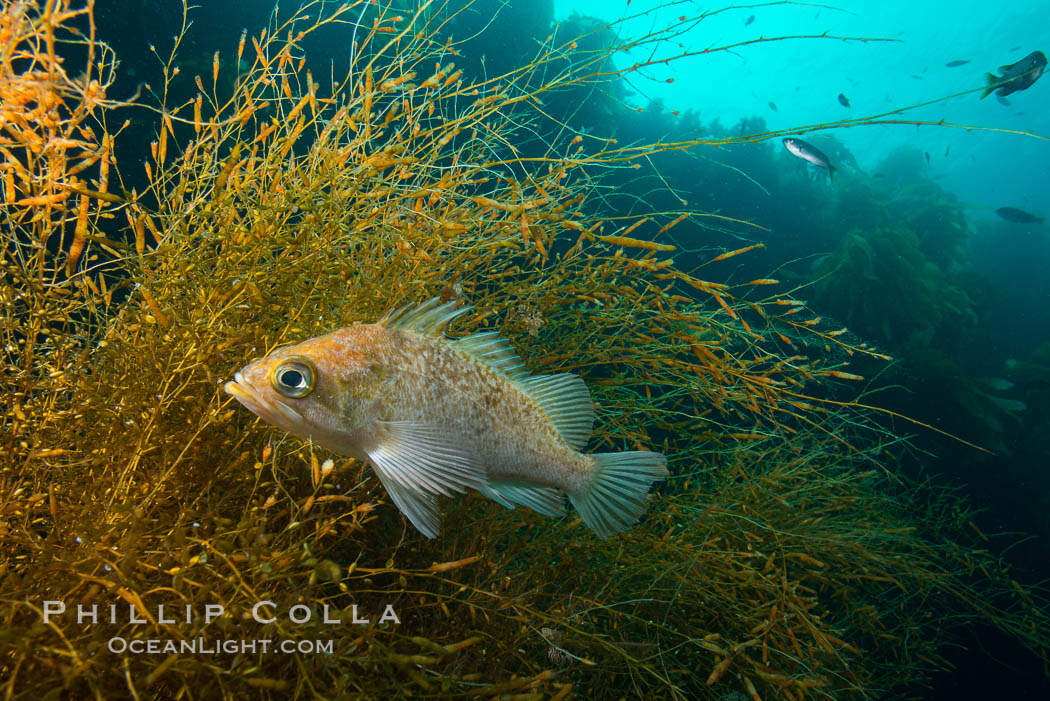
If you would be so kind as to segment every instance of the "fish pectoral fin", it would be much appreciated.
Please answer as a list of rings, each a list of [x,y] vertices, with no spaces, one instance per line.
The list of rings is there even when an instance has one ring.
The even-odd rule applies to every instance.
[[[394,503],[398,508],[419,531],[429,538],[436,538],[440,531],[440,515],[438,510],[436,494],[424,492],[403,485],[388,474],[376,464],[376,470],[384,487]]]
[[[440,516],[437,503],[437,494],[450,495],[455,491],[462,492],[469,488],[483,490],[487,483],[485,469],[455,446],[448,431],[440,425],[413,421],[379,421],[377,427],[377,443],[367,454],[383,485],[393,502],[417,529],[429,538],[435,538],[440,530]]]
[[[470,488],[479,489],[487,483],[485,468],[455,444],[451,433],[442,425],[417,421],[381,421],[377,423],[376,445],[366,452],[386,485],[387,479],[403,488],[434,494],[450,495],[454,492],[463,492]]]
[[[501,504],[506,508],[513,509],[517,505],[521,505],[546,516],[557,517],[565,513],[564,495],[558,488],[539,486],[522,482],[492,482],[479,490],[484,496]]]

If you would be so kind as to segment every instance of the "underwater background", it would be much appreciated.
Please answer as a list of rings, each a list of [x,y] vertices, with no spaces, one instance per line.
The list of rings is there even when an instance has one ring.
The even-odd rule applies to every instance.
[[[598,181],[601,195],[577,202],[584,215],[625,222],[653,212],[704,212],[668,230],[649,223],[622,235],[674,244],[674,266],[732,286],[774,278],[827,327],[847,329],[849,350],[827,352],[864,379],[861,400],[880,409],[869,418],[876,432],[910,439],[906,448],[889,439],[871,453],[885,457],[908,484],[955,495],[966,508],[912,512],[920,531],[926,514],[931,531],[954,518],[979,550],[1027,586],[1050,580],[1050,224],[1050,78],[1001,99],[981,96],[986,75],[1037,50],[1050,50],[1045,3],[914,2],[770,3],[700,7],[695,2],[455,1],[441,32],[458,40],[455,64],[466,82],[482,82],[532,64],[544,48],[578,36],[581,49],[595,54],[619,46],[597,65],[602,78],[541,95],[545,116],[581,139],[583,145],[692,144],[646,153],[641,171],[617,170]],[[251,38],[276,12],[272,2],[200,0],[188,15],[193,24],[183,32],[184,6],[169,0],[98,0],[94,6],[98,40],[110,45],[120,62],[107,95],[156,103],[168,99],[165,63],[177,40],[180,72],[211,77],[214,52],[227,55],[245,27]],[[800,697],[1047,698],[1050,693],[1045,657],[989,619],[954,628],[938,649],[943,658],[903,689],[831,692],[801,685]],[[164,130],[155,113],[130,111],[113,148],[126,193],[155,189],[147,155]],[[345,19],[306,36],[302,52],[313,79],[346,72],[359,39]],[[781,142],[798,134],[834,163],[834,176],[790,154]],[[550,149],[547,126],[539,122],[529,138],[515,140],[515,155],[543,157]],[[251,73],[251,41],[243,59],[216,79],[234,86]],[[546,337],[518,328],[525,358],[540,358]],[[242,357],[225,349],[210,373],[228,377]],[[219,194],[197,224],[222,229]],[[822,388],[820,398],[850,404],[858,389]],[[391,12],[424,13],[419,2],[386,2]],[[745,698],[754,691],[750,680],[740,686],[714,698]],[[172,83],[175,100],[191,100],[196,88]],[[1014,221],[997,212],[1007,206],[1031,215],[1030,221]],[[782,335],[781,359],[805,344]],[[605,568],[597,549],[579,567]],[[656,443],[676,429],[668,424],[647,437]],[[261,299],[281,305],[280,290],[264,290]],[[725,431],[743,431],[748,420],[732,418]],[[270,435],[256,425],[252,451]],[[492,278],[484,294],[497,297],[501,279]],[[670,685],[655,693],[691,699]],[[710,664],[694,675],[718,682]],[[450,543],[446,560],[467,557]],[[278,13],[295,13],[296,3],[281,2]],[[253,346],[273,340],[259,329]],[[312,13],[344,4],[314,3]],[[658,399],[675,390],[653,384]],[[690,18],[665,35],[660,28]],[[713,256],[752,247],[746,255]],[[398,670],[414,662],[397,656]],[[587,382],[609,379],[598,370]],[[951,618],[950,604],[935,615]],[[659,488],[664,495],[684,482]]]

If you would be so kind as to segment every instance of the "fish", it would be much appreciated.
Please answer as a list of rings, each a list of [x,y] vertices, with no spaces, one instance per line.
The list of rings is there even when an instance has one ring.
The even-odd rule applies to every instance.
[[[849,100],[844,94],[840,93],[837,98],[839,103],[843,106],[847,108],[851,107]]]
[[[748,26],[753,23],[755,19],[755,15],[752,15],[748,17],[744,23],[744,26]]]
[[[945,150],[944,155],[944,156],[946,159],[949,155],[950,149],[950,145],[948,145]]]
[[[1002,207],[996,210],[997,215],[1007,221],[1014,223],[1039,223],[1045,220],[1043,217],[1039,217],[1021,209],[1007,206],[1008,207]]]
[[[777,106],[774,101],[769,101],[768,104],[769,108],[774,112],[778,112],[778,110]]]
[[[927,151],[923,153],[925,154],[924,155],[928,165],[930,164],[930,155],[928,151]]]
[[[963,60],[953,60],[946,63],[945,66],[950,68],[964,66],[972,61],[968,59]]]
[[[1008,391],[1014,387],[1014,383],[1003,378],[993,377],[983,377],[977,379],[983,384],[994,390],[1003,392]]]
[[[1003,75],[996,75],[992,73],[986,73],[986,81],[987,85],[981,96],[982,100],[994,91],[999,97],[1004,97],[1018,91],[1031,87],[1045,71],[1047,64],[1047,57],[1040,51],[1034,51],[1013,64],[1001,66],[998,70]]]
[[[445,336],[446,326],[471,308],[435,297],[417,305],[410,304],[389,312],[374,324],[361,323],[275,350],[243,367],[223,389],[262,420],[330,451],[369,462],[395,505],[422,534],[433,539],[441,532],[437,497],[473,489],[509,509],[518,504],[550,517],[564,515],[566,494],[587,526],[603,539],[628,528],[643,515],[650,486],[667,475],[665,456],[647,451],[589,454],[581,453],[592,432],[594,409],[586,382],[572,373],[529,375],[507,341],[494,332],[481,332],[455,339]]]
[[[783,138],[783,143],[787,150],[793,155],[828,171],[829,180],[831,180],[836,170],[826,155],[816,147],[809,143],[800,139],[792,137]]]
[[[1025,383],[1022,389],[1026,395],[1031,393],[1040,392],[1044,392],[1050,389],[1050,382],[1043,379],[1035,379]]]
[[[1027,410],[1027,403],[1020,400],[1004,398],[986,394],[984,396],[993,404],[1004,411],[1011,412],[1018,412]]]

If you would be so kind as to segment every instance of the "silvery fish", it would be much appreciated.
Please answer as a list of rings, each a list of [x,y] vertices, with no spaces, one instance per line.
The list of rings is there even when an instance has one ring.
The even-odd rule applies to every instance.
[[[1026,89],[1035,83],[1044,72],[1047,65],[1047,57],[1040,51],[1035,51],[1013,64],[1001,66],[998,70],[1003,75],[999,76],[986,72],[986,80],[987,86],[981,96],[982,100],[994,91],[1000,97],[1005,97],[1015,92]]]
[[[340,454],[370,462],[390,497],[412,524],[428,537],[437,537],[441,526],[436,496],[474,489],[510,509],[519,504],[551,517],[564,514],[566,494],[586,524],[603,539],[628,528],[642,516],[651,484],[667,475],[665,456],[645,451],[599,454],[580,454],[592,431],[594,408],[584,380],[571,374],[529,376],[508,343],[490,331],[453,339],[444,336],[446,324],[470,310],[435,298],[421,304],[401,307],[374,324],[359,324],[274,351],[242,368],[224,390],[264,421]]]
[[[831,180],[836,169],[832,166],[828,157],[821,151],[810,143],[798,138],[789,137],[783,139],[783,143],[787,150],[793,155],[817,166],[827,170],[829,180]]]

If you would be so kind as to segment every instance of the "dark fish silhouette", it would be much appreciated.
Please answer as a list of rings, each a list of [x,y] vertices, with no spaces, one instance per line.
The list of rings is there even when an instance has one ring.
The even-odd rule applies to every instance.
[[[930,155],[928,151],[926,152],[924,152],[925,158],[929,166],[930,162]]]
[[[769,107],[772,111],[777,112],[778,110],[777,106],[775,102],[769,101],[768,104]]]
[[[837,98],[839,103],[846,108],[850,108],[850,102],[844,94],[840,93]]]
[[[1012,207],[1002,207],[996,210],[997,215],[1003,219],[1013,223],[1038,223],[1044,221],[1044,219],[1018,208]]]
[[[948,157],[950,150],[950,145],[946,147],[944,155],[946,159]]]
[[[783,144],[791,154],[810,163],[827,170],[829,179],[831,180],[836,169],[832,166],[828,157],[821,151],[810,143],[797,138],[789,137],[783,139]]]
[[[969,59],[964,60],[953,60],[946,63],[946,67],[959,67],[970,63]]]
[[[982,100],[994,91],[999,97],[1004,97],[1014,92],[1026,89],[1035,83],[1044,72],[1047,65],[1047,57],[1040,51],[1035,51],[1013,64],[1002,66],[998,69],[1002,75],[998,76],[991,73],[986,74],[987,86],[981,96]]]
[[[1045,391],[1050,389],[1050,382],[1042,379],[1036,379],[1028,382],[1023,385],[1023,391],[1026,395],[1030,393]]]
[[[755,15],[750,15],[744,23],[744,26],[747,26],[751,24],[755,19]]]

